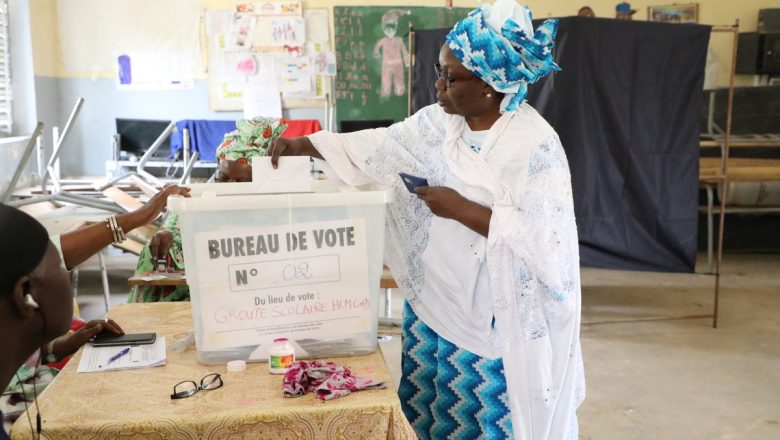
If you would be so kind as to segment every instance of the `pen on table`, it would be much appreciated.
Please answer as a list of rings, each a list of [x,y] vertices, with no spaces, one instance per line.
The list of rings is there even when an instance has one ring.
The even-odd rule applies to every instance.
[[[103,364],[98,366],[100,368],[104,368],[102,367],[106,366],[115,361],[121,357],[129,353],[131,349],[131,347],[127,347],[116,354],[112,356]]]

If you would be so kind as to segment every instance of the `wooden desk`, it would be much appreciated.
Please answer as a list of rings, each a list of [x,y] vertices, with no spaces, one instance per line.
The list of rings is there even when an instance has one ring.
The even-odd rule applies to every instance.
[[[251,363],[245,372],[227,373],[224,365],[202,365],[196,359],[195,347],[180,353],[168,351],[166,365],[161,367],[100,373],[76,373],[80,350],[38,399],[43,422],[42,439],[105,439],[128,438],[161,439],[167,438],[206,439],[240,438],[245,439],[414,439],[413,430],[402,414],[400,403],[385,361],[378,350],[370,355],[327,359],[349,366],[356,376],[384,380],[388,385],[388,389],[362,391],[329,401],[320,401],[311,394],[297,398],[284,398],[281,392],[282,376],[269,374],[265,363]],[[149,304],[123,304],[111,309],[108,315],[130,332],[156,331],[160,337],[165,337],[168,347],[192,326],[190,303],[153,303]],[[212,391],[201,391],[188,399],[170,400],[173,385],[185,380],[199,381],[209,373],[221,373],[225,386]],[[22,415],[12,428],[11,435],[14,440],[31,438],[27,417]]]
[[[391,273],[389,269],[386,266],[383,270],[383,273],[380,279],[380,288],[386,289],[390,289],[397,288],[398,286]]]
[[[186,276],[182,275],[182,276],[159,278],[151,278],[147,276],[133,276],[128,279],[128,286],[180,286],[187,285]]]
[[[774,159],[729,158],[728,163],[728,180],[731,182],[753,182],[780,181],[780,160]],[[713,180],[717,180],[721,175],[721,158],[700,158],[700,180],[704,181]]]

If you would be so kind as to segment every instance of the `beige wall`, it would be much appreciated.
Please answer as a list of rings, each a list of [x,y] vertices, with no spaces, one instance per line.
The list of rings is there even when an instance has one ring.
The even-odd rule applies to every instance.
[[[56,0],[30,0],[35,71],[37,75],[50,76],[55,75],[64,76],[61,63],[56,61],[60,58],[57,27]],[[764,8],[778,7],[778,0],[700,0],[699,5],[700,23],[711,25],[731,25],[739,18],[741,31],[746,32],[756,30],[757,10]],[[586,5],[591,6],[599,17],[614,17],[614,7],[618,0],[525,0],[537,18],[574,15],[581,6]],[[385,0],[303,0],[304,7],[313,8],[331,8],[335,5],[343,6],[386,5],[439,6],[443,4],[444,0],[419,0],[413,1]],[[729,34],[715,34],[710,43],[719,64],[717,83],[723,85],[727,84],[731,53],[731,42]],[[638,20],[647,19],[647,6],[674,3],[661,0],[637,0],[631,2],[633,8],[638,10],[634,18]],[[235,0],[200,0],[202,8],[219,9],[228,9],[233,7]],[[476,0],[455,0],[454,6],[474,7],[482,3]],[[753,78],[749,76],[739,76],[738,84],[749,84]],[[176,11],[161,8],[161,14],[171,14],[171,20],[175,20]],[[102,75],[110,75],[108,71]]]
[[[57,76],[57,67],[60,56],[58,40],[58,28],[56,12],[56,5],[54,0],[29,0],[31,27],[31,33],[33,52],[33,61],[34,71],[36,76]]]

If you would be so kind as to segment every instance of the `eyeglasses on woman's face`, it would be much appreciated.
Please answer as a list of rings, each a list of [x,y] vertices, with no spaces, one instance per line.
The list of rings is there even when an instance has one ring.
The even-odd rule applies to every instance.
[[[439,63],[435,63],[434,67],[437,78],[443,81],[445,85],[445,90],[450,88],[453,82],[460,81],[466,81],[471,80],[477,78],[475,74],[470,74],[462,76],[453,77],[450,72],[446,72],[446,76],[445,76],[441,66]]]
[[[174,386],[174,391],[171,395],[172,400],[190,397],[200,391],[210,391],[219,388],[223,386],[223,382],[220,374],[215,373],[204,376],[201,380],[199,385],[194,381],[190,380],[181,382]]]

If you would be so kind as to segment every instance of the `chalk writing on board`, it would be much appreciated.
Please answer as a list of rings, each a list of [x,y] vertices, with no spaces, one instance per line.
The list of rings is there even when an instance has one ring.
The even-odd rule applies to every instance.
[[[340,8],[334,12],[340,31],[336,36],[336,44],[348,46],[350,50],[337,51],[336,58],[339,66],[335,86],[337,99],[346,99],[353,102],[360,102],[362,96],[367,96],[362,91],[372,90],[374,86],[367,76],[360,74],[368,71],[366,61],[367,42],[362,40],[364,36],[364,27],[361,10],[352,8]],[[365,98],[361,100],[365,102]]]

